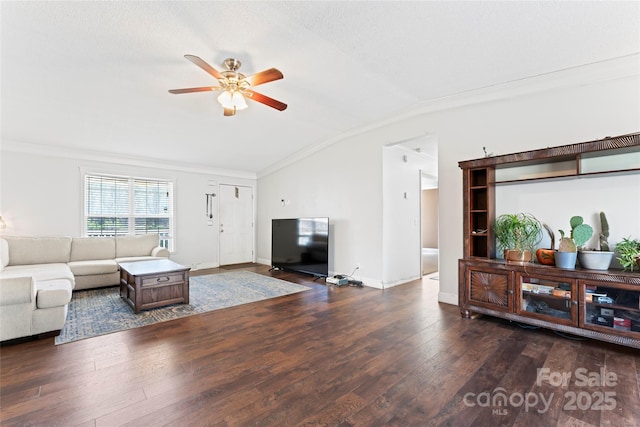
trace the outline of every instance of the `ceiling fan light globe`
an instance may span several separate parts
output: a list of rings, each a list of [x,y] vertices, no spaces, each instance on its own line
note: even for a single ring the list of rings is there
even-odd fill
[[[217,97],[218,101],[225,109],[242,110],[248,108],[246,101],[241,93],[236,91],[230,92],[232,91],[225,90]]]
[[[217,99],[218,101],[224,108],[233,109],[232,96],[230,92],[225,90],[219,95]]]
[[[248,106],[245,100],[243,95],[239,92],[234,92],[232,98],[232,104],[235,108],[237,110],[243,110],[248,108]]]

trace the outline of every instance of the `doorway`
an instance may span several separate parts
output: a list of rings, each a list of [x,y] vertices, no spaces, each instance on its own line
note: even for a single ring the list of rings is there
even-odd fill
[[[422,171],[421,177],[421,263],[422,276],[438,272],[439,258],[438,235],[438,187],[437,178],[423,172]]]
[[[254,219],[253,196],[253,188],[246,186],[220,184],[219,213],[219,265],[226,265],[253,262],[254,252]]]
[[[412,153],[412,157],[419,166],[419,176],[413,179],[419,179],[419,191],[420,205],[415,207],[419,208],[420,227],[420,272],[422,277],[429,276],[430,279],[437,280],[437,274],[439,267],[439,237],[438,232],[439,228],[438,159],[438,137],[434,134],[428,134],[398,144]]]

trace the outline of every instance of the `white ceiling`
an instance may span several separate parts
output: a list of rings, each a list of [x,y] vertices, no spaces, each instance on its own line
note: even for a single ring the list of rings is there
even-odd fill
[[[527,1],[523,2],[189,2],[167,1],[129,2],[1,2],[1,116],[2,140],[14,143],[41,144],[48,149],[85,150],[214,168],[259,172],[294,153],[442,97],[640,52],[640,2]],[[283,113],[249,100],[249,109],[225,118],[213,92],[171,95],[167,89],[214,85],[214,78],[182,57],[194,53],[221,71],[224,58],[240,59],[245,76],[274,66],[284,72],[284,79],[259,86],[258,91],[290,105]]]

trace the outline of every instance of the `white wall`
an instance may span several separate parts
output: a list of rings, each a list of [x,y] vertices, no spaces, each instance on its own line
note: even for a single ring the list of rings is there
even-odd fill
[[[42,236],[61,235],[80,236],[82,232],[82,186],[81,169],[141,177],[171,179],[175,181],[174,193],[175,199],[175,251],[171,257],[178,262],[196,269],[218,266],[218,198],[215,199],[213,224],[209,227],[205,213],[205,193],[218,193],[218,186],[223,183],[256,187],[256,179],[233,177],[171,169],[171,165],[160,167],[146,167],[88,160],[7,150],[3,148],[0,163],[0,211],[8,226],[4,235]]]
[[[555,248],[561,236],[557,230],[561,229],[568,233],[570,229],[569,218],[575,215],[582,216],[587,224],[594,228],[594,234],[585,246],[597,249],[600,228],[599,211],[605,211],[610,229],[609,243],[612,247],[623,238],[631,236],[640,238],[640,173],[621,175],[611,175],[596,177],[584,177],[577,179],[556,180],[497,186],[496,191],[496,214],[523,212],[528,212],[550,227],[555,235]],[[538,247],[549,248],[551,239],[545,231],[544,238]]]
[[[381,287],[387,287],[417,279],[421,274],[421,219],[420,214],[422,170],[428,167],[428,162],[424,156],[420,154],[397,145],[383,147],[383,170],[382,181],[383,203],[382,215],[383,221],[382,263],[383,267]]]
[[[568,144],[640,131],[640,89],[637,64],[631,64],[632,72],[617,78],[603,79],[602,64],[598,64],[596,69],[570,70],[567,75],[562,73],[550,84],[548,75],[532,81],[480,93],[476,98],[482,101],[471,105],[456,105],[456,100],[446,100],[441,104],[452,106],[446,109],[424,108],[424,112],[386,123],[349,136],[305,157],[297,156],[297,162],[283,162],[283,168],[269,171],[258,179],[258,258],[268,260],[270,256],[270,219],[275,216],[295,216],[324,213],[334,219],[332,265],[334,271],[349,272],[357,260],[362,263],[361,276],[374,284],[385,281],[383,253],[387,251],[383,246],[380,230],[385,229],[383,204],[382,147],[390,143],[423,134],[433,134],[438,138],[439,176],[440,301],[457,304],[457,261],[462,255],[462,174],[458,166],[458,161],[484,157],[483,146],[495,155]],[[561,204],[552,204],[548,214],[550,218],[564,218],[567,209]],[[607,200],[607,191],[592,194],[594,204],[581,209],[601,210],[600,200]],[[400,227],[396,238],[411,240],[410,230]],[[280,208],[279,201],[282,196],[292,200],[291,206]],[[631,223],[626,233],[640,236],[640,229]],[[634,180],[630,185],[630,194],[637,195],[638,183]],[[612,219],[622,215],[621,211],[606,209]],[[624,207],[637,218],[640,214],[637,207]],[[585,79],[579,78],[578,72],[584,72]],[[413,271],[405,270],[407,278]]]
[[[381,177],[381,146],[371,146],[366,138],[349,144],[333,145],[311,156],[290,165],[280,173],[269,174],[258,181],[258,191],[257,246],[258,262],[270,265],[271,253],[271,222],[272,218],[318,217],[330,217],[329,273],[350,274],[360,263],[360,268],[353,277],[362,279],[366,277],[380,280],[382,272],[382,255],[379,249],[382,244],[382,219],[380,215],[382,206]],[[280,202],[286,200],[285,206]]]

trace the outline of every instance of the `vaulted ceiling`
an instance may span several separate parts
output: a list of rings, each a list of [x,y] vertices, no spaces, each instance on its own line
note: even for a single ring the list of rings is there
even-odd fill
[[[103,153],[213,168],[258,172],[303,149],[409,110],[431,100],[640,52],[640,2],[529,1],[525,2],[434,2],[204,2],[159,1],[139,2],[23,2],[1,1],[1,122],[3,143],[24,144],[45,149]],[[213,92],[171,95],[167,89],[215,85],[214,78],[185,59],[184,54],[197,55],[221,71],[224,58],[238,58],[246,76],[275,66],[284,73],[284,79],[261,86],[255,90],[289,104],[283,113],[249,100],[249,109],[225,118]]]

